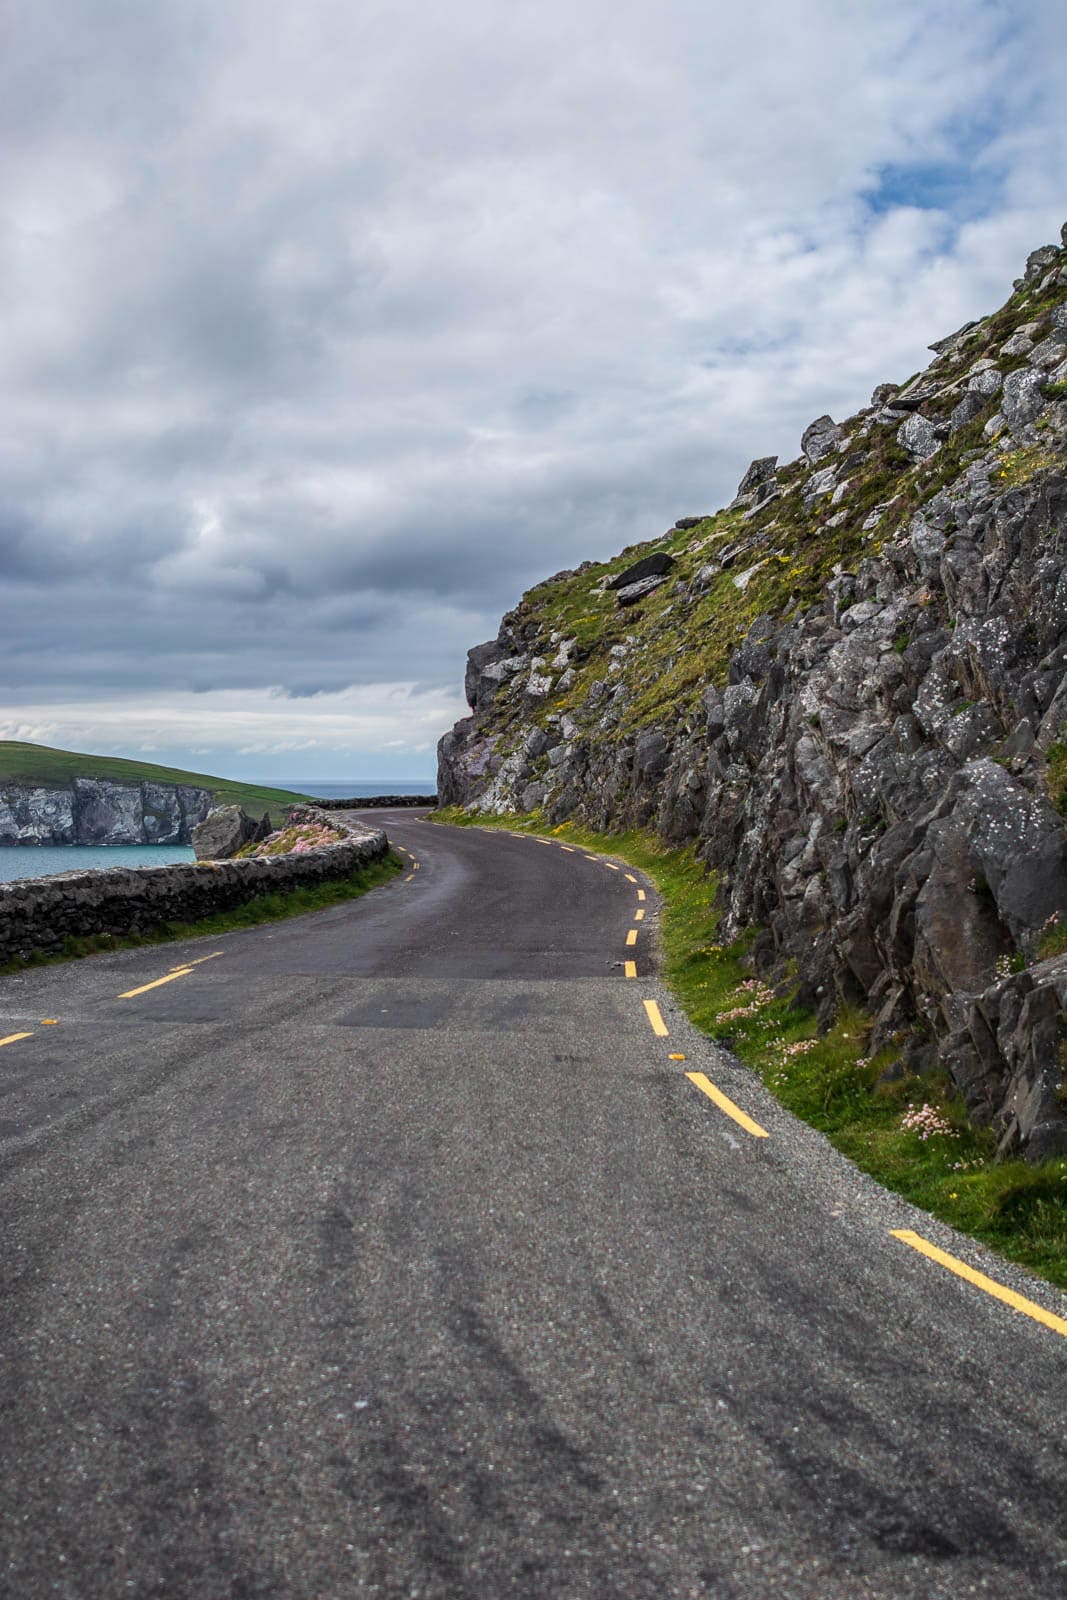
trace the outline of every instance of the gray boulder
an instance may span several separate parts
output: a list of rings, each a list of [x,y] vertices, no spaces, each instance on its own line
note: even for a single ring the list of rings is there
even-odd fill
[[[616,574],[606,584],[604,588],[615,591],[622,590],[650,577],[659,577],[668,573],[674,565],[674,557],[663,550],[649,555]]]
[[[842,437],[842,431],[829,414],[825,414],[815,420],[805,429],[801,439],[801,448],[809,463],[813,465],[836,449]]]
[[[1060,251],[1053,245],[1046,245],[1034,251],[1028,256],[1024,273],[1024,281],[1030,283],[1041,277],[1047,268],[1055,264],[1058,260]]]
[[[761,485],[773,479],[778,459],[775,455],[753,460],[740,481],[737,492],[738,497],[752,493]]]
[[[228,805],[212,809],[205,820],[193,828],[192,845],[197,860],[219,860],[232,858],[239,849],[254,837],[258,825],[239,805]]]
[[[1014,432],[1036,419],[1046,403],[1043,391],[1045,376],[1028,368],[1023,368],[1009,374],[1004,381],[1001,403],[1001,412],[1009,428]]]
[[[903,422],[897,432],[897,438],[904,448],[916,459],[925,460],[938,452],[940,444],[932,422],[915,412]]]
[[[616,595],[617,602],[620,607],[625,607],[635,604],[662,585],[666,581],[666,577],[649,576],[627,585],[617,590]]]

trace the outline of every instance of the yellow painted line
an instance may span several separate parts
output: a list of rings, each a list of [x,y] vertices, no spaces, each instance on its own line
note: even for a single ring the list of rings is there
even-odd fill
[[[192,970],[191,965],[175,969],[165,976],[146,984],[120,994],[118,998],[131,998],[170,982],[176,979],[190,974]]]
[[[634,917],[635,921],[639,922],[644,919],[645,913],[643,909],[639,909],[635,912]]]
[[[914,1249],[1013,1309],[1067,1337],[1067,1321],[976,1270],[957,1258],[939,1249],[920,1235],[910,1230],[891,1230],[891,1236],[909,1245]]]
[[[178,965],[169,970],[176,973],[190,969],[222,956],[224,952],[218,951],[204,957],[195,959]]]
[[[770,1137],[768,1132],[746,1114],[702,1073],[689,1071],[685,1076],[724,1112],[753,1137],[764,1138]]]
[[[651,1026],[655,1034],[660,1037],[668,1037],[668,1031],[657,1004],[654,1000],[646,999],[643,1004]]]
[[[411,873],[405,877],[405,883],[409,883],[413,881],[414,873]]]
[[[45,1019],[41,1019],[41,1025],[48,1025],[46,1026],[58,1025],[59,1019],[47,1018]]]
[[[629,947],[636,945],[638,934],[638,930],[635,928],[631,928],[628,932],[626,938],[626,946]]]
[[[673,1061],[683,1061],[687,1059],[686,1055],[681,1053],[671,1053],[668,1058]]]
[[[561,843],[560,848],[567,853],[576,853],[574,848]]]
[[[644,902],[646,897],[644,890],[639,888],[637,892],[637,897],[640,902]]]
[[[610,870],[618,872],[620,869],[613,863],[605,861],[603,864]]]
[[[624,962],[624,974],[626,978],[636,978],[637,972],[636,963],[630,959]]]
[[[534,836],[534,841],[543,844],[550,844],[552,841],[539,837]]]
[[[32,1032],[18,1032],[0,1039],[0,1047],[2,1047],[32,1036]]]
[[[624,875],[627,881],[631,882],[632,884],[636,884],[637,882],[636,878],[632,874],[626,873]]]

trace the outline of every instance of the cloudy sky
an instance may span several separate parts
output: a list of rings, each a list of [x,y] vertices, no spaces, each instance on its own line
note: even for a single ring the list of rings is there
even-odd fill
[[[1067,213],[1067,7],[1054,0],[497,0],[0,0],[0,655],[5,688],[0,735],[271,779],[429,776],[437,737],[462,712],[463,657],[532,582],[725,503],[754,454],[794,456],[809,419],[857,410],[877,383],[923,366],[928,342],[1002,302],[1030,249],[1055,238]]]

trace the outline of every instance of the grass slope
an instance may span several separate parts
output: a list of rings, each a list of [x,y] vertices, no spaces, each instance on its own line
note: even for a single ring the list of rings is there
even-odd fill
[[[566,822],[549,833],[542,815],[496,818],[450,809],[437,814],[441,821],[543,834],[615,855],[648,874],[664,897],[661,933],[664,979],[692,1022],[754,1069],[783,1105],[823,1133],[864,1171],[911,1202],[1067,1290],[1067,1159],[1034,1166],[1018,1160],[996,1162],[992,1132],[971,1127],[946,1075],[881,1077],[894,1052],[869,1058],[864,1047],[871,1020],[861,1011],[845,1011],[830,1031],[819,1036],[814,1016],[791,1005],[787,995],[769,990],[746,969],[746,939],[725,948],[717,942],[716,879],[696,860],[692,846],[672,850],[651,834],[640,832],[601,835]]]
[[[65,784],[74,778],[96,778],[133,784],[147,781],[164,784],[184,784],[211,790],[216,805],[239,804],[251,813],[276,812],[288,805],[306,801],[309,797],[299,794],[156,765],[148,762],[65,751],[25,742],[0,741],[0,784],[9,780],[47,785]]]

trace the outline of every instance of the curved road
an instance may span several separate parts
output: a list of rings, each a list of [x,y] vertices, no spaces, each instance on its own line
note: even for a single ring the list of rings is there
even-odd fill
[[[556,843],[438,826],[402,811],[383,818],[410,871],[358,902],[261,930],[107,956],[0,981],[0,1355],[0,1596],[73,1600],[341,1600],[350,1596],[594,1600],[1062,1597],[1067,1591],[1067,1452],[1062,1421],[1067,1345],[1064,1300],[871,1185],[678,1016],[650,974],[656,897],[637,875]],[[1043,1324],[893,1235],[915,1232],[1027,1297]]]

